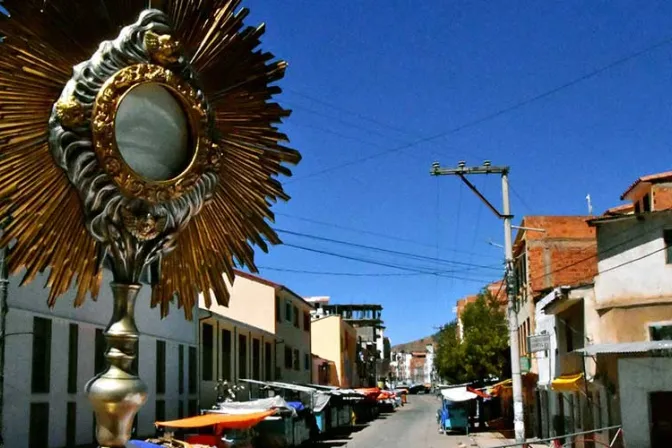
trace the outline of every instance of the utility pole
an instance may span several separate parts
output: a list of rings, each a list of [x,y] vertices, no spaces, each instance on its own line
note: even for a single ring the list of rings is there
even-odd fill
[[[433,163],[430,174],[435,176],[444,175],[451,175],[458,176],[490,209],[498,218],[503,219],[504,225],[505,258],[506,264],[505,278],[507,290],[508,304],[507,308],[509,328],[509,335],[514,415],[514,427],[516,443],[521,443],[525,441],[524,415],[523,410],[522,383],[520,369],[520,357],[518,335],[518,324],[515,293],[515,269],[513,261],[512,234],[512,220],[513,216],[510,211],[508,175],[510,170],[508,166],[493,167],[489,161],[485,161],[482,166],[466,167],[466,162],[460,161],[457,168],[442,168],[438,162]],[[503,209],[502,213],[467,179],[466,175],[478,175],[480,174],[500,174],[502,183]]]

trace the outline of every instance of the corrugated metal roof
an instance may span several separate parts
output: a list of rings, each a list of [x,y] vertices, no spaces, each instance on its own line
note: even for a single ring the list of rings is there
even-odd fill
[[[644,341],[621,343],[612,343],[596,344],[575,350],[575,352],[585,354],[590,356],[598,354],[640,353],[643,353],[658,350],[672,350],[672,340],[665,340],[663,341]]]

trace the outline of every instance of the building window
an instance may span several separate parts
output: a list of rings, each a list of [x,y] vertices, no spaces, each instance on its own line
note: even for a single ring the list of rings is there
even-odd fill
[[[526,252],[524,251],[519,257],[517,261],[515,266],[516,270],[515,274],[516,276],[516,293],[521,296],[523,302],[527,300],[527,290],[526,286],[527,280],[527,273]]]
[[[293,323],[296,328],[300,328],[299,323],[300,325],[300,318],[299,311],[298,307],[294,306],[293,309]]]
[[[233,381],[232,370],[232,334],[230,330],[224,329],[222,332],[222,373],[223,371],[222,379],[228,381]]]
[[[664,242],[666,249],[666,263],[668,264],[672,264],[672,229],[667,229],[663,231],[663,234]]]
[[[642,211],[645,212],[650,212],[651,210],[651,199],[650,194],[647,193],[642,199]]]
[[[29,428],[29,448],[45,448],[49,446],[49,403],[30,403]]]
[[[155,405],[155,418],[157,422],[162,422],[166,421],[165,416],[165,400],[156,400]]]
[[[78,344],[78,335],[79,333],[77,324],[70,324],[69,327],[68,373],[68,383],[67,390],[69,394],[76,394],[77,392]]]
[[[106,364],[105,354],[106,348],[106,343],[104,335],[103,329],[97,328],[95,332],[95,339],[94,343],[95,347],[94,362],[94,370],[96,375],[104,371]]]
[[[296,371],[300,370],[300,366],[299,351],[298,349],[294,349],[293,356],[293,367]]]
[[[276,318],[276,322],[281,322],[281,301],[280,299],[276,294],[275,299],[275,306]]]
[[[292,350],[290,347],[286,346],[284,350],[284,360],[285,368],[287,369],[291,369],[293,364],[292,359]]]
[[[202,371],[203,381],[213,381],[213,326],[210,324],[204,323],[202,333]]]
[[[166,342],[161,340],[156,340],[156,394],[164,394],[166,387]]]
[[[264,353],[265,359],[264,363],[265,371],[265,380],[268,381],[272,380],[272,358],[273,360],[272,353],[272,347],[271,343],[267,342],[265,344],[265,355]]]
[[[261,380],[261,344],[259,339],[252,339],[252,373],[253,379],[257,380]]]
[[[188,401],[188,412],[189,416],[193,417],[198,415],[198,403],[196,399],[192,399]]]
[[[239,369],[239,378],[243,379],[247,378],[247,337],[244,335],[239,335],[238,341]]]
[[[197,375],[197,351],[196,347],[189,347],[189,375],[188,380],[189,386],[188,388],[189,394],[193,394],[197,393],[197,382],[198,384]]]
[[[304,312],[303,315],[303,329],[308,332],[310,331],[311,321],[309,312]]]
[[[672,340],[672,324],[665,325],[653,325],[649,327],[650,336],[650,340],[655,341]]]
[[[67,447],[73,447],[77,446],[76,439],[76,425],[77,417],[76,406],[76,402],[68,402],[66,410],[66,443]]]
[[[293,321],[292,320],[292,306],[290,302],[286,300],[285,305],[285,320],[289,322]]]
[[[34,316],[33,321],[32,365],[32,393],[48,393],[50,388],[51,356],[51,343],[52,325],[51,320]]]
[[[564,326],[565,339],[566,347],[566,352],[569,353],[573,351],[574,350],[573,337],[572,331],[568,324],[565,321]]]
[[[310,370],[310,355],[307,353],[305,353],[304,356],[304,366],[305,370]]]
[[[180,343],[178,354],[178,394],[184,394],[184,345]]]

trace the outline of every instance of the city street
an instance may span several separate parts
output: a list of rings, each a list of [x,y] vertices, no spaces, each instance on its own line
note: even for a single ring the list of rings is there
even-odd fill
[[[384,415],[363,428],[337,439],[333,438],[318,445],[322,447],[367,448],[404,448],[408,447],[427,448],[458,448],[475,446],[470,438],[464,435],[447,435],[438,433],[436,421],[436,412],[439,406],[437,398],[432,395],[410,395],[408,404],[393,413]]]

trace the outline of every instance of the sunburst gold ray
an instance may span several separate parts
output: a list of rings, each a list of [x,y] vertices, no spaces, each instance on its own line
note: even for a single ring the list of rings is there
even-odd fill
[[[74,304],[80,306],[89,292],[95,300],[98,293],[101,279],[97,245],[84,226],[81,203],[63,171],[54,164],[47,140],[47,124],[52,107],[72,73],[72,66],[89,57],[102,39],[111,37],[143,8],[144,0],[123,0],[92,2],[81,0],[44,1],[40,0],[8,0],[3,4],[11,14],[11,19],[0,19],[0,34],[5,38],[0,47],[0,196],[3,200],[0,210],[0,217],[11,217],[0,243],[9,246],[8,271],[14,275],[25,269],[22,284],[32,281],[39,273],[51,268],[46,284],[50,289],[48,300],[50,306],[75,283],[77,287]]]
[[[243,22],[249,11],[239,8],[240,0],[168,0],[166,10],[173,23],[175,39],[181,42],[210,104],[217,133],[215,140],[223,151],[218,185],[212,198],[176,238],[177,248],[162,258],[160,280],[152,289],[152,306],[158,306],[165,316],[174,298],[190,319],[201,292],[209,306],[214,298],[220,304],[228,304],[228,292],[224,275],[233,280],[233,262],[255,269],[253,245],[267,251],[269,244],[279,244],[280,240],[268,223],[274,218],[270,208],[275,201],[289,199],[276,176],[292,174],[285,165],[299,163],[299,153],[281,145],[288,140],[276,127],[290,113],[271,100],[281,90],[272,84],[284,76],[286,64],[257,49],[265,27],[247,27]],[[76,289],[74,304],[80,306],[88,295],[97,298],[102,276],[99,244],[90,236],[84,224],[81,201],[66,175],[53,161],[47,139],[47,124],[53,105],[71,76],[73,66],[91,57],[101,41],[116,37],[122,26],[130,24],[147,5],[147,0],[6,0],[3,4],[11,13],[11,19],[0,19],[0,35],[6,38],[0,45],[0,217],[11,216],[0,243],[11,246],[8,262],[12,275],[25,270],[23,282],[32,281],[39,273],[50,269],[46,286],[51,288],[48,299],[50,306],[75,283]]]

